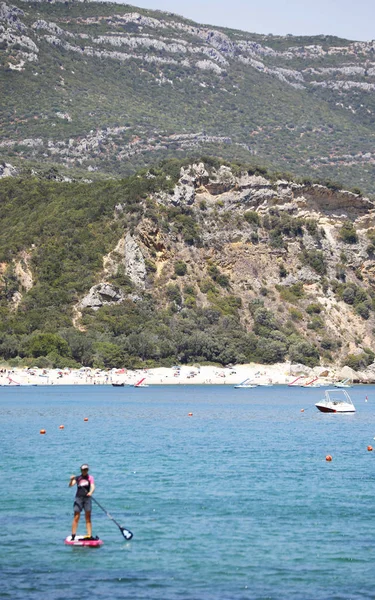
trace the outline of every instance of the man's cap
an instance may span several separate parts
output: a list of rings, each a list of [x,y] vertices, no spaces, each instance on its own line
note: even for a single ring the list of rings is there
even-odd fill
[[[87,470],[85,469],[89,470],[89,466],[88,464],[84,464],[82,465],[81,465],[80,469],[83,470]]]

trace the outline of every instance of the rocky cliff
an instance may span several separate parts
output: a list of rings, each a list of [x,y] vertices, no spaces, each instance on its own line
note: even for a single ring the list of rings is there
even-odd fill
[[[374,287],[375,205],[371,200],[353,192],[271,177],[265,171],[211,162],[182,165],[176,172],[176,162],[164,170],[152,169],[114,187],[109,184],[97,191],[93,183],[73,189],[75,212],[70,214],[67,202],[68,220],[62,231],[54,232],[53,220],[59,212],[51,200],[41,200],[41,210],[45,219],[34,245],[28,229],[28,247],[19,252],[13,247],[13,259],[3,262],[1,296],[8,315],[3,324],[3,335],[19,331],[32,336],[41,331],[56,331],[72,343],[73,329],[99,344],[109,344],[112,352],[121,347],[123,353],[143,353],[144,360],[191,360],[229,362],[256,359],[266,362],[288,359],[310,365],[335,363],[363,371],[374,359],[375,301]],[[65,196],[70,184],[51,184],[48,193],[63,186]],[[8,217],[17,232],[14,213]],[[91,214],[91,221],[86,223],[85,209]],[[13,193],[7,192],[14,208]],[[135,185],[137,202],[131,195]],[[103,207],[96,213],[95,202]],[[79,229],[72,233],[74,221]],[[5,245],[11,251],[11,241]]]

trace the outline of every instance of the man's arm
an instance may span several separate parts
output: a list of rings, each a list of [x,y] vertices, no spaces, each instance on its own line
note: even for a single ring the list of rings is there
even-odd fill
[[[89,497],[94,493],[95,487],[94,480],[92,477],[92,480],[90,482],[90,490],[88,494],[86,495]]]
[[[71,475],[69,482],[69,487],[71,487],[75,485],[76,483],[76,477],[75,475]]]

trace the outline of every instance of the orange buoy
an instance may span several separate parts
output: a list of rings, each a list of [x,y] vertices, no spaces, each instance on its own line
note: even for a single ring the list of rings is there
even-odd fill
[[[45,434],[46,432],[46,430],[45,429],[41,429],[40,432],[40,434]]]
[[[300,412],[304,412],[304,408],[303,410],[302,408]]]
[[[331,455],[327,455],[326,457],[326,461],[331,462],[332,460],[332,456]]]
[[[193,416],[193,413],[189,412],[191,413],[188,413],[188,416],[191,416],[189,417]]]
[[[59,429],[63,430],[61,429],[64,429],[64,425],[60,425],[59,428]]]
[[[87,422],[88,420],[87,416],[86,418],[85,416],[84,421]]]
[[[373,449],[373,448],[370,444],[368,447],[367,445],[367,450],[370,451],[374,450]]]

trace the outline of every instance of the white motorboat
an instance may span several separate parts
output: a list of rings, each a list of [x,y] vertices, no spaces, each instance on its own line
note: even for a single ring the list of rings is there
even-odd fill
[[[353,413],[357,411],[349,395],[345,390],[339,389],[335,389],[333,390],[327,390],[325,393],[325,398],[316,403],[315,405],[321,412],[338,413]]]
[[[258,386],[254,384],[253,384],[241,384],[234,386],[235,389],[239,389],[254,388]]]
[[[345,379],[342,381],[340,381],[333,384],[335,388],[350,388],[353,386],[349,383],[350,379]]]
[[[257,384],[251,383],[249,378],[247,378],[239,384],[235,385],[234,388],[237,389],[253,388],[257,387]]]

